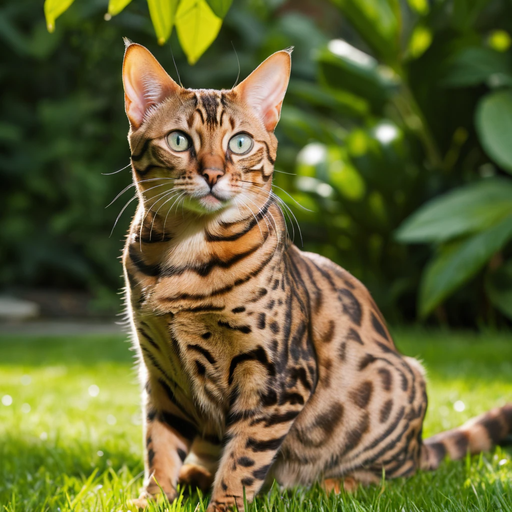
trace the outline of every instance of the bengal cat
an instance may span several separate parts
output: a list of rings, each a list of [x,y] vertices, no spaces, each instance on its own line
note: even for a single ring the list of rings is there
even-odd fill
[[[512,403],[491,411],[458,428],[422,442],[422,424],[427,406],[424,373],[418,361],[398,354],[382,317],[366,288],[349,273],[322,256],[300,251],[287,239],[285,221],[271,189],[277,143],[274,133],[288,84],[291,64],[291,48],[269,56],[246,80],[231,90],[192,90],[177,86],[146,48],[128,41],[123,66],[126,112],[131,126],[129,137],[133,175],[140,203],[128,235],[123,258],[130,319],[139,356],[143,391],[146,454],[144,494],[134,502],[143,508],[147,499],[162,492],[173,501],[178,483],[213,489],[208,511],[243,510],[243,494],[250,502],[265,482],[275,479],[284,487],[322,482],[328,490],[349,489],[386,478],[410,476],[420,469],[435,469],[448,454],[453,460],[488,448],[512,432]]]

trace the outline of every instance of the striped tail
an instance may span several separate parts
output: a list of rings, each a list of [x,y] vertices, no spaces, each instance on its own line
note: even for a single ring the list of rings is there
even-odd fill
[[[464,458],[468,452],[472,454],[490,450],[493,446],[502,442],[512,434],[512,402],[490,411],[474,418],[457,428],[446,431],[424,440],[420,467],[424,470],[436,470],[447,455],[453,460]]]

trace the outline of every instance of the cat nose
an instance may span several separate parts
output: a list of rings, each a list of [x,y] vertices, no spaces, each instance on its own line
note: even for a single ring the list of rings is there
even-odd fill
[[[207,168],[202,171],[202,174],[206,181],[210,187],[211,189],[215,185],[220,177],[224,175],[224,171],[221,169],[213,167],[209,168]]]

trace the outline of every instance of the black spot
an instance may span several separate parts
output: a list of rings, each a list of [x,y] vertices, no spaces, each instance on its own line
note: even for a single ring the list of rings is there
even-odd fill
[[[266,317],[265,313],[260,313],[258,317],[258,321],[257,326],[259,329],[265,329],[266,325]]]
[[[358,370],[361,371],[367,367],[370,364],[376,361],[377,359],[371,354],[366,354],[364,358],[360,361],[359,365]]]
[[[385,391],[390,391],[392,386],[392,376],[391,372],[387,369],[383,368],[379,368],[377,371],[380,376],[382,384],[383,387]]]
[[[150,468],[152,468],[155,455],[155,453],[153,449],[149,448],[147,454],[148,452],[148,464]]]
[[[480,422],[487,432],[489,437],[493,444],[495,444],[499,442],[503,436],[503,427],[501,423],[498,418],[485,418]]]
[[[264,418],[266,417],[256,419],[252,421],[250,425],[255,425],[260,423],[264,423],[264,427],[269,427],[273,426],[277,424],[289,422],[297,417],[300,411],[289,411],[284,413],[271,415],[270,417]]]
[[[192,441],[197,434],[197,429],[195,425],[188,421],[178,416],[166,411],[161,411],[158,415],[158,419],[163,423],[167,424],[170,428],[174,430],[180,435],[187,440]]]
[[[348,341],[352,341],[356,342],[361,345],[364,345],[364,343],[361,338],[359,334],[355,329],[351,328],[348,333],[346,337],[347,342]]]
[[[381,423],[385,423],[388,419],[391,413],[393,405],[393,401],[390,399],[385,402],[380,410],[379,417],[380,424]]]
[[[348,315],[352,322],[359,326],[361,325],[362,317],[362,310],[361,306],[359,302],[351,291],[347,289],[343,289],[339,291],[344,313]]]
[[[280,330],[279,324],[275,321],[272,321],[269,326],[271,330],[274,334],[278,334]]]
[[[254,452],[261,452],[273,450],[277,450],[280,446],[286,436],[281,437],[272,439],[264,440],[258,440],[251,437],[247,440],[246,444],[246,448],[250,449]]]
[[[241,482],[243,486],[247,487],[251,486],[254,482],[254,479],[252,478],[246,477],[242,479]]]
[[[177,451],[179,458],[183,463],[187,455],[187,453],[183,450],[179,448],[178,447]]]
[[[338,352],[339,358],[343,361],[345,361],[346,355],[346,343],[344,342],[343,341],[340,345]]]
[[[441,442],[436,442],[434,443],[427,443],[428,448],[434,455],[436,459],[436,466],[441,462],[443,461],[447,453],[446,448]]]
[[[220,320],[218,320],[218,325],[221,327],[227,328],[227,329],[239,331],[245,334],[248,334],[252,332],[252,330],[250,326],[246,325],[238,326],[234,326],[230,324],[227,322]]]
[[[246,308],[243,306],[239,306],[241,307],[237,307],[233,309],[232,310],[233,313],[240,313],[245,312]]]
[[[266,309],[270,311],[274,308],[275,302],[275,300],[273,299],[265,306],[265,310]]]
[[[388,336],[384,327],[377,317],[376,316],[372,310],[371,315],[371,317],[372,325],[375,331],[382,337],[387,340],[389,340]]]
[[[304,400],[303,396],[298,393],[283,393],[280,398],[279,401],[279,405],[283,405],[286,403],[291,403],[289,404],[294,405],[298,404],[302,405],[304,404]]]
[[[272,406],[277,404],[278,400],[277,394],[275,390],[271,389],[269,389],[266,394],[262,395],[261,397],[261,401],[263,405],[263,406],[267,407]]]
[[[253,475],[255,479],[262,480],[264,480],[269,470],[271,465],[269,464],[258,469],[253,471],[252,475]]]
[[[206,340],[207,339],[209,339],[212,335],[212,333],[210,332],[206,332],[202,334],[201,337]]]
[[[280,282],[279,279],[275,279],[273,284],[272,286],[272,290],[276,290],[278,287]]]
[[[206,369],[204,365],[198,361],[196,360],[195,362],[198,375],[204,376],[206,372]]]
[[[243,467],[250,467],[254,466],[255,462],[254,460],[248,457],[244,456],[241,457],[237,459],[237,461],[238,464]]]
[[[221,484],[221,486],[223,490],[223,491],[227,491],[228,487],[224,481],[222,479]]]
[[[321,340],[325,343],[329,343],[333,340],[335,328],[335,324],[333,320],[331,320],[333,319],[329,320],[329,325],[327,330],[323,336]]]
[[[210,364],[215,364],[216,362],[215,358],[212,355],[208,350],[203,347],[199,345],[193,344],[195,345],[189,345],[186,347],[190,350],[191,350],[195,351],[201,354],[207,359]]]
[[[371,398],[373,390],[373,384],[369,381],[365,381],[355,390],[350,393],[350,396],[352,400],[358,407],[362,408],[366,408]]]
[[[267,289],[263,288],[259,288],[255,295],[249,302],[253,303],[258,301],[259,300],[268,293]]]

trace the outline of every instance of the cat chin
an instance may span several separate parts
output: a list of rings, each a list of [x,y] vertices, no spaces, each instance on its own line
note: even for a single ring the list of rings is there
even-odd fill
[[[219,213],[224,210],[225,210],[231,206],[231,200],[222,200],[218,199],[209,193],[208,195],[200,198],[188,197],[183,202],[183,207],[188,210],[201,214],[206,214]]]

